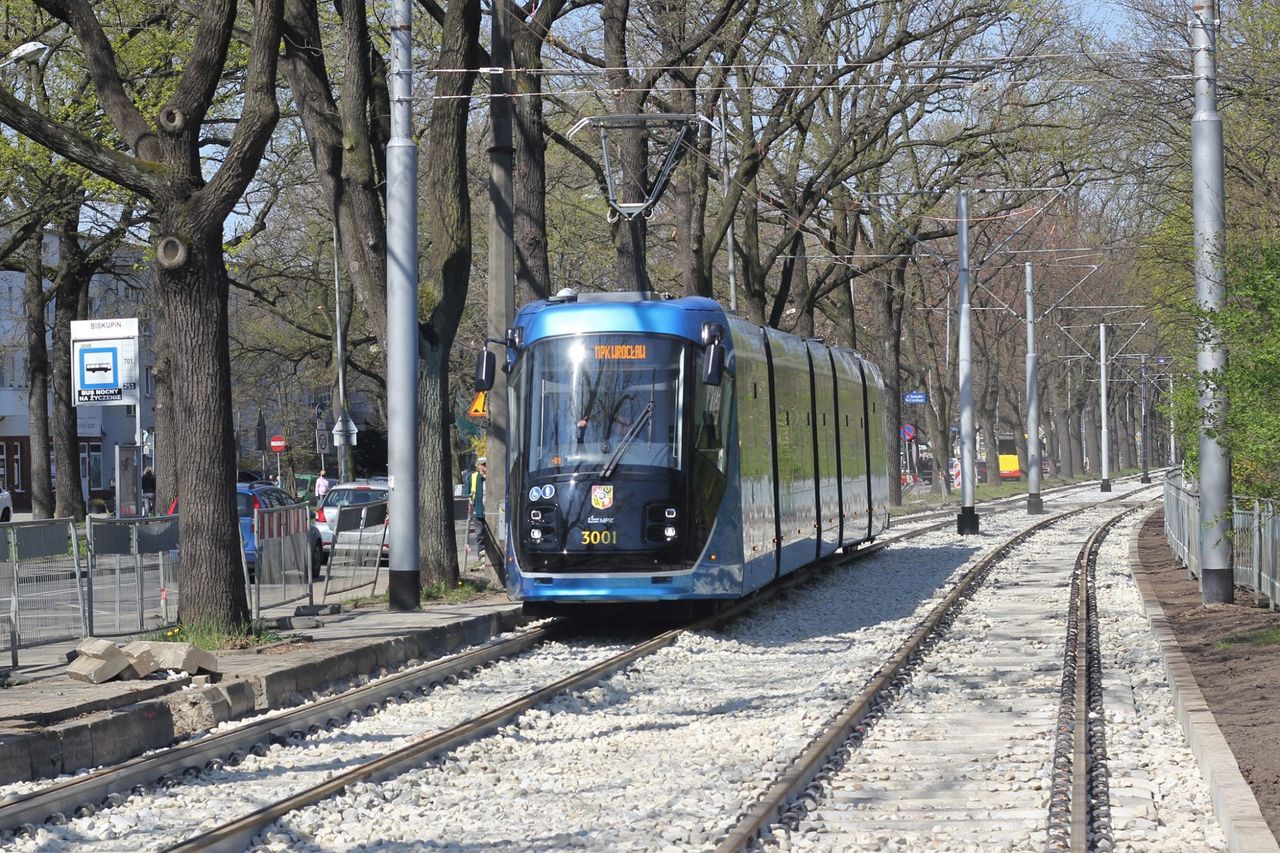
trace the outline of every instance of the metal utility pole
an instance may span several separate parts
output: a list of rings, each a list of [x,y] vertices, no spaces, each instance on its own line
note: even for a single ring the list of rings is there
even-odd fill
[[[1040,494],[1041,484],[1041,449],[1039,435],[1039,408],[1038,357],[1035,340],[1035,321],[1032,264],[1026,262],[1025,269],[1026,329],[1027,343],[1026,368],[1027,410],[1027,433],[1028,486],[1027,509],[1028,514],[1040,514],[1044,512],[1043,502]]]
[[[962,190],[958,193],[957,204],[958,238],[958,286],[959,294],[958,317],[958,378],[960,413],[961,471],[962,482],[961,487],[962,506],[957,518],[957,534],[962,535],[979,534],[979,518],[975,510],[976,456],[976,439],[974,422],[971,360],[971,321],[968,228],[968,193]]]
[[[1100,492],[1112,492],[1112,485],[1110,479],[1110,450],[1109,443],[1110,439],[1108,403],[1108,361],[1106,343],[1106,323],[1099,325],[1100,341],[1100,408],[1101,440],[1100,453],[1101,475]]]
[[[1197,368],[1200,375],[1199,482],[1200,559],[1202,603],[1229,603],[1233,601],[1233,571],[1231,481],[1231,460],[1229,452],[1215,436],[1224,425],[1228,401],[1217,381],[1209,379],[1227,369],[1228,356],[1214,317],[1224,307],[1226,283],[1225,268],[1224,163],[1222,125],[1217,109],[1216,74],[1216,47],[1217,9],[1213,0],[1193,0],[1190,26],[1196,111],[1192,120],[1192,201],[1196,252],[1195,275],[1197,304],[1202,313]]]
[[[514,320],[515,300],[515,279],[513,175],[514,161],[513,132],[513,108],[510,95],[511,69],[510,0],[493,0],[491,25],[491,100],[492,145],[489,150],[491,169],[489,192],[490,202],[487,323],[487,336],[492,340],[504,341]],[[494,385],[486,397],[489,422],[486,441],[486,454],[490,461],[485,486],[485,518],[495,524],[491,530],[502,552],[506,542],[505,523],[508,427],[506,370],[497,370],[494,377]],[[506,351],[498,353],[505,366]],[[502,566],[494,566],[501,579]]]
[[[1176,443],[1175,424],[1173,412],[1173,406],[1174,384],[1172,372],[1168,376],[1170,417],[1169,418],[1169,466],[1174,468],[1177,464],[1176,459]]]
[[[736,284],[736,261],[735,254],[734,217],[730,215],[726,236],[726,240],[728,248],[727,259],[727,269],[729,292],[729,307],[731,313],[736,313],[737,309]],[[731,187],[731,180],[727,130],[727,118],[722,115],[720,125],[722,153],[722,182],[723,196],[727,205]],[[850,284],[852,300],[852,278]]]
[[[419,515],[417,437],[418,289],[418,234],[417,201],[418,149],[412,134],[412,0],[392,0],[391,137],[387,146],[388,350],[387,354],[388,464],[391,487],[389,512],[395,523],[389,525],[389,597],[391,610],[407,611],[419,608]]]
[[[1149,433],[1148,416],[1148,395],[1147,356],[1143,354],[1140,361],[1140,426],[1142,439],[1141,452],[1141,457],[1143,472],[1140,482],[1148,485],[1151,481],[1149,470],[1149,464],[1151,437]]]

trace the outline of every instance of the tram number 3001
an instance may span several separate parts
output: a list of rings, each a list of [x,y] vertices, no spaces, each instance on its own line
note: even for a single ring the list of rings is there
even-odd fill
[[[602,545],[617,544],[617,530],[580,530],[581,538],[581,544],[588,545]]]

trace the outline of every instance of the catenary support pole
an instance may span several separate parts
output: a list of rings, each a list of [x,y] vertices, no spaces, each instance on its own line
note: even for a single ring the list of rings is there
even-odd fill
[[[1168,463],[1170,467],[1176,467],[1177,463],[1176,458],[1176,437],[1173,410],[1174,381],[1172,373],[1172,368],[1170,368],[1170,373],[1168,377],[1168,402],[1170,414],[1169,415],[1169,441],[1168,448],[1169,454]]]
[[[731,313],[736,313],[737,309],[736,282],[736,251],[734,229],[734,217],[730,216],[726,233],[727,253],[727,272],[729,292],[729,307]],[[731,181],[727,119],[722,115],[720,127],[722,154],[722,182],[723,194],[726,204],[730,195]]]
[[[1106,333],[1106,322],[1099,325],[1100,341],[1099,361],[1100,367],[1100,458],[1101,473],[1100,492],[1112,492],[1110,476],[1110,442],[1108,386],[1108,363]]]
[[[417,439],[418,287],[418,227],[417,204],[418,149],[412,134],[412,0],[392,0],[391,137],[387,146],[388,351],[387,355],[388,467],[391,482],[389,540],[389,597],[391,610],[405,611],[418,609],[420,592],[419,559],[419,513]]]
[[[492,129],[489,194],[490,201],[487,322],[488,338],[504,341],[514,320],[515,296],[514,206],[513,183],[514,154],[513,139],[513,107],[511,97],[511,0],[494,0],[492,7],[491,34],[491,59],[496,73],[492,73],[490,106]],[[485,488],[485,518],[491,534],[498,539],[498,554],[505,554],[508,445],[507,372],[499,369],[495,374],[493,387],[487,396],[489,424],[486,439],[486,454],[489,459]],[[500,579],[504,577],[503,566],[492,566]],[[506,351],[497,353],[505,366]]]
[[[1039,435],[1039,402],[1038,357],[1036,349],[1033,280],[1032,263],[1025,263],[1026,330],[1027,342],[1026,369],[1028,486],[1027,514],[1041,514],[1044,510],[1041,494],[1041,447]]]
[[[1148,485],[1151,481],[1149,469],[1151,438],[1148,421],[1148,391],[1147,356],[1143,354],[1140,360],[1140,417],[1142,469],[1141,483]]]
[[[971,321],[968,228],[968,194],[960,190],[957,200],[958,242],[958,379],[960,415],[961,508],[957,518],[957,532],[961,535],[978,534],[980,525],[975,506],[976,458],[976,439],[974,422],[971,359]]]
[[[1225,425],[1228,400],[1221,386],[1214,378],[1227,368],[1227,352],[1216,324],[1216,314],[1224,307],[1226,286],[1225,265],[1224,163],[1222,126],[1217,107],[1216,76],[1216,48],[1217,10],[1214,0],[1194,0],[1189,24],[1193,54],[1195,112],[1192,122],[1192,200],[1196,255],[1195,266],[1196,300],[1201,313],[1197,367],[1200,377],[1199,474],[1199,542],[1202,603],[1229,603],[1233,601],[1233,575],[1231,469],[1230,452],[1216,437]]]

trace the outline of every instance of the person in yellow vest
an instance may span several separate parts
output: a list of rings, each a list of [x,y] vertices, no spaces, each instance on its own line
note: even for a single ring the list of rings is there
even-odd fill
[[[487,458],[482,456],[477,459],[475,470],[469,473],[466,488],[468,499],[468,525],[467,546],[469,554],[476,554],[484,544],[482,537],[485,526],[484,503],[484,486],[487,473]]]

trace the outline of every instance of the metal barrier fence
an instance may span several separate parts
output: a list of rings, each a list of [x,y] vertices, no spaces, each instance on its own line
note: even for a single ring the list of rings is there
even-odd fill
[[[0,524],[0,585],[7,600],[0,616],[3,626],[0,648],[9,648],[12,666],[18,666],[18,648],[46,642],[77,637],[85,633],[88,618],[78,533],[73,518]]]
[[[282,507],[258,508],[254,510],[255,555],[251,565],[246,553],[245,566],[252,566],[252,573],[246,579],[255,618],[260,616],[263,607],[270,607],[306,598],[312,602],[310,534],[311,518],[308,507],[304,504]]]
[[[379,569],[385,555],[388,503],[384,501],[364,504],[354,504],[341,507],[333,531],[333,538],[328,561],[325,570],[325,596],[349,591],[367,586],[372,590],[376,587]]]
[[[1280,591],[1277,568],[1280,557],[1280,520],[1276,512],[1276,502],[1271,500],[1233,497],[1233,582],[1267,597],[1271,609],[1275,610]],[[1200,527],[1198,494],[1183,478],[1180,472],[1174,471],[1165,476],[1165,528],[1166,538],[1177,559],[1185,565],[1194,577],[1199,577],[1199,537]]]
[[[87,523],[89,556],[86,596],[88,603],[87,633],[91,635],[117,635],[156,630],[176,623],[179,598],[178,578],[179,544],[177,515],[146,518],[90,518]]]

